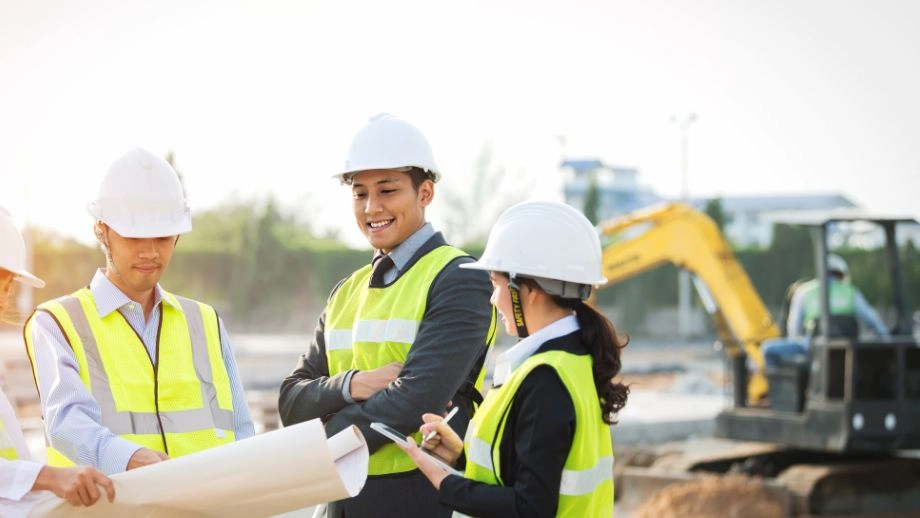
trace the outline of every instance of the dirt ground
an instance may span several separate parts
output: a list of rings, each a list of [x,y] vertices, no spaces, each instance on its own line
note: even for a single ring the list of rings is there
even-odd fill
[[[618,508],[615,514],[636,518],[724,518],[745,517],[783,518],[788,516],[787,502],[764,487],[762,481],[741,475],[709,476],[697,480],[671,484],[638,505]],[[628,384],[632,390],[682,394],[695,392],[709,394],[727,389],[728,380],[721,362],[712,352],[704,348],[690,349],[668,348],[656,350],[638,349],[624,354],[624,366],[629,366],[616,380]],[[618,461],[635,466],[642,466],[653,461],[654,456],[641,447],[631,448],[618,449]],[[646,454],[651,455],[647,460],[642,457]]]
[[[683,374],[674,372],[656,373],[628,373],[617,377],[614,381],[629,385],[631,389],[664,392],[673,390],[675,381]],[[725,385],[726,381],[724,374],[718,370],[705,373],[705,380],[710,383],[713,387],[720,387]]]
[[[787,516],[784,503],[778,496],[765,489],[761,481],[740,475],[720,477],[712,476],[699,480],[670,485],[642,504],[631,514],[631,518],[710,518],[714,517],[733,518],[751,517],[766,518],[781,518]]]

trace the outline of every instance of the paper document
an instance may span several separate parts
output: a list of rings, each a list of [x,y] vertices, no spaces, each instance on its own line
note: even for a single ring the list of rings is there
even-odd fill
[[[89,508],[75,507],[52,495],[42,500],[30,513],[29,517],[70,518],[119,518],[127,516],[140,518],[205,517],[239,518],[266,517],[357,495],[366,481],[369,453],[363,436],[356,427],[351,427],[328,439],[319,418],[230,444],[111,476],[116,488],[116,501],[110,504],[104,497]]]

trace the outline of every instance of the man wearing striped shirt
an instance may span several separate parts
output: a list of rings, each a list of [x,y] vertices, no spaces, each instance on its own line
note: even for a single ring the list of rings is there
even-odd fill
[[[114,162],[102,182],[96,200],[87,206],[95,222],[94,233],[106,257],[106,267],[98,270],[87,287],[39,306],[27,323],[24,335],[38,385],[49,445],[49,465],[89,464],[110,475],[252,436],[254,430],[228,337],[221,320],[211,306],[167,292],[158,282],[168,265],[180,234],[191,230],[191,216],[177,174],[167,162],[145,150],[135,149]]]

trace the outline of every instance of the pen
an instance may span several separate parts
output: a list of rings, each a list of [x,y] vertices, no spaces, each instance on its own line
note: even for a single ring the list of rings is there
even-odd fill
[[[455,406],[447,415],[442,421],[442,422],[446,423],[456,414],[460,407]],[[424,443],[430,440],[437,434],[437,430],[432,430],[428,435],[424,437]]]

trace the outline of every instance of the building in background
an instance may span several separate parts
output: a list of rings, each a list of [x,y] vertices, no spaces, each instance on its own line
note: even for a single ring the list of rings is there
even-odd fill
[[[656,194],[652,189],[639,183],[639,169],[607,164],[598,159],[566,159],[560,165],[560,170],[564,177],[564,192],[565,202],[580,210],[584,210],[594,181],[598,195],[597,212],[598,220],[603,221],[648,206],[667,201],[674,201]],[[841,194],[828,193],[822,194],[742,196],[719,196],[725,218],[724,235],[736,246],[769,246],[773,236],[774,216],[780,214],[816,212],[825,213],[837,210],[857,209],[858,205]],[[702,211],[711,198],[691,198],[688,203]]]
[[[564,160],[559,167],[564,177],[564,195],[566,203],[583,211],[593,181],[598,191],[597,218],[601,221],[647,206],[666,200],[653,192],[649,188],[640,186],[638,182],[639,173],[638,168],[608,165],[597,159],[585,159],[581,160]]]

